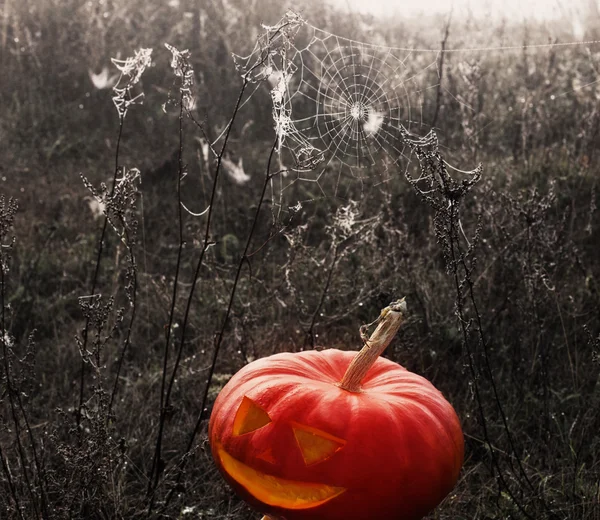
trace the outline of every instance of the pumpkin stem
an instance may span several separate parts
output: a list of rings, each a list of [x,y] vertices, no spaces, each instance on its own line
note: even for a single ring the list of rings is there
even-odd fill
[[[405,320],[405,314],[407,309],[405,298],[391,303],[390,305],[382,310],[378,319],[379,323],[376,329],[370,337],[366,339],[363,347],[352,361],[342,379],[338,384],[339,387],[352,392],[359,392],[361,388],[361,382],[364,378],[371,367],[385,350],[392,340],[400,327]]]

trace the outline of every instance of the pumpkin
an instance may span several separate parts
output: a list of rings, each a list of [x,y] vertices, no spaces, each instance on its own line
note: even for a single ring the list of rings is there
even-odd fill
[[[334,349],[278,354],[249,363],[233,376],[217,397],[209,424],[209,439],[216,464],[227,481],[240,496],[268,518],[291,520],[419,520],[434,508],[455,485],[463,462],[464,441],[459,421],[454,409],[429,381],[380,356],[403,322],[406,305],[402,299],[383,310],[378,327],[358,354]]]

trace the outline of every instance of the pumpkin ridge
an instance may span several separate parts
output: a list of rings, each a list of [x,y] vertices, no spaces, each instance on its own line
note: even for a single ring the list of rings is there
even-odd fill
[[[284,377],[295,376],[305,380],[321,380],[324,382],[337,381],[337,376],[340,369],[328,362],[327,358],[321,356],[322,352],[328,351],[306,351],[295,353],[280,353],[263,359],[269,359],[273,363],[266,366],[259,366],[253,367],[252,374],[240,374],[243,379],[245,375],[249,378],[271,377],[275,370],[279,376]],[[320,363],[326,362],[330,373],[324,373]],[[258,360],[254,363],[258,363],[263,360]],[[248,365],[240,371],[241,373]]]

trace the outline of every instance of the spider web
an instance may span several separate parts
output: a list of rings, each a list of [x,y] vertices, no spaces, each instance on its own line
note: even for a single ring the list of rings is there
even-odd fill
[[[459,79],[465,86],[464,93],[453,93],[448,87],[448,80],[442,85],[440,74],[442,53],[479,53],[574,47],[599,45],[600,40],[488,47],[461,47],[452,49],[400,48],[361,42],[339,36],[311,25],[293,11],[289,11],[275,26],[265,26],[251,53],[245,56],[233,55],[236,66],[245,81],[257,84],[243,105],[265,84],[270,94],[280,168],[279,173],[271,184],[273,204],[284,208],[284,199],[292,203],[331,197],[353,200],[366,194],[366,188],[380,186],[397,175],[417,173],[417,181],[435,182],[419,169],[414,147],[416,142],[438,145],[435,134],[450,138],[457,127],[455,118],[442,118],[436,124],[441,95],[457,107],[463,145],[476,151],[483,131],[493,126],[497,116],[493,109],[483,110],[476,97],[482,78],[478,59],[460,61],[457,68]],[[565,96],[576,97],[585,89],[596,89],[596,99],[600,94],[597,71],[592,61],[587,72],[581,71],[567,90],[556,88],[548,79],[533,98],[529,88],[516,85],[521,112],[521,135],[525,154],[530,112],[535,107],[540,117],[551,118],[558,108],[565,109],[558,101]],[[448,139],[444,139],[445,156],[452,155]],[[446,164],[458,174],[467,176],[474,173],[460,170]],[[527,65],[525,74],[533,74]]]
[[[298,181],[315,182],[323,196],[332,195],[345,198],[354,181],[376,184],[385,182],[401,168],[408,168],[410,150],[405,146],[403,136],[407,132],[421,135],[432,129],[423,120],[424,92],[438,86],[437,55],[414,54],[411,50],[404,50],[358,42],[329,33],[307,23],[295,13],[289,11],[276,26],[263,26],[265,31],[249,56],[234,55],[236,65],[245,80],[252,82],[265,81],[269,87],[273,106],[273,116],[280,162],[287,173],[280,176],[282,192]]]

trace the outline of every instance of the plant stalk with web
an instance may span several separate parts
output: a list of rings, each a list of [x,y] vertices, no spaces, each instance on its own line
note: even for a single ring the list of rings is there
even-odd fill
[[[251,81],[251,75],[246,73],[231,117],[226,127],[220,151],[216,154],[216,163],[209,205],[206,211],[206,222],[201,252],[197,261],[190,290],[188,294],[181,330],[181,335],[174,365],[167,385],[167,356],[169,339],[166,343],[161,390],[161,413],[159,421],[159,429],[147,493],[149,497],[147,516],[151,515],[160,475],[164,469],[161,464],[161,448],[166,416],[165,412],[170,405],[170,397],[182,357],[195,289],[207,251],[215,244],[211,237],[211,226],[222,165],[229,141],[230,135],[248,85]],[[240,261],[226,314],[220,332],[217,336],[212,360],[201,404],[200,412],[186,449],[177,467],[176,484],[172,487],[165,500],[164,507],[168,506],[183,475],[184,470],[202,421],[212,377],[221,343],[228,321],[242,267],[248,260],[249,249],[266,189],[273,175],[269,170],[274,147],[269,157],[269,163],[267,176],[252,228],[249,234],[244,254]],[[182,160],[183,150],[183,126],[184,114],[188,116],[204,134],[204,128],[194,118],[189,109],[189,104],[187,100],[190,95],[191,80],[193,73],[186,51],[181,52],[168,45],[173,55],[172,66],[176,75],[182,78],[179,103],[179,165],[178,198],[181,226],[182,218],[181,187],[180,182],[184,172]],[[176,296],[176,287],[172,296],[169,331],[173,320]],[[180,233],[180,247],[183,243],[183,238]],[[180,252],[178,258],[178,267],[180,262]],[[260,63],[253,67],[258,67]]]
[[[140,172],[136,169],[119,168],[120,177],[116,178],[111,191],[103,183],[99,192],[86,177],[82,176],[84,184],[103,210],[105,220],[112,228],[127,251],[127,264],[125,277],[127,281],[124,290],[131,312],[125,338],[118,356],[116,373],[105,420],[107,424],[112,415],[112,409],[117,390],[124,358],[131,343],[131,338],[137,310],[137,264],[134,250],[138,224],[136,217],[137,208],[136,201],[139,194]],[[100,304],[100,298],[93,294],[90,298],[80,298],[80,304],[86,316],[86,324],[90,325],[90,316],[87,312],[89,305]],[[86,345],[80,344],[82,359],[90,358]],[[101,366],[100,351],[97,347],[95,354],[96,358],[95,363],[96,368]],[[119,315],[124,310],[118,310]]]
[[[115,192],[118,175],[121,169],[119,164],[120,156],[120,147],[123,131],[125,118],[130,107],[141,102],[143,98],[143,93],[133,95],[133,90],[140,80],[142,75],[151,62],[152,49],[143,48],[136,52],[134,56],[124,60],[112,59],[113,63],[120,72],[120,77],[113,89],[114,95],[112,99],[118,115],[119,126],[115,152],[115,161],[111,186],[108,198],[113,199]],[[99,281],[101,263],[109,221],[108,217],[105,213],[99,240],[94,272],[89,297],[94,299]],[[84,399],[86,363],[82,356],[80,370],[79,393],[79,401],[77,411],[77,423],[78,429],[81,422]],[[90,320],[87,316],[81,336],[81,351],[85,352],[87,348]],[[125,347],[129,343],[135,311],[133,310]],[[135,265],[135,261],[131,255],[133,251],[129,249],[131,265]],[[136,291],[136,284],[134,280],[133,295]]]
[[[455,309],[459,323],[471,379],[470,383],[476,400],[484,439],[490,454],[493,473],[497,480],[500,490],[504,489],[513,503],[526,518],[534,520],[526,507],[512,490],[500,464],[499,453],[492,443],[483,406],[480,383],[482,373],[486,376],[491,386],[496,406],[501,417],[504,430],[517,465],[516,470],[509,458],[514,480],[523,481],[532,494],[536,491],[523,466],[521,458],[508,425],[508,421],[501,402],[492,368],[481,316],[476,301],[472,276],[475,262],[474,252],[479,238],[480,228],[478,227],[471,241],[467,238],[460,219],[460,206],[464,198],[480,179],[482,172],[481,165],[471,172],[460,172],[467,176],[460,182],[451,177],[448,171],[449,166],[438,150],[436,135],[432,131],[424,138],[416,138],[403,128],[401,130],[403,139],[415,154],[419,162],[420,176],[415,178],[406,170],[406,177],[417,193],[435,212],[434,224],[436,237],[441,245],[447,272],[453,278],[456,292]],[[478,362],[471,344],[471,330],[474,326],[478,339],[477,343],[481,350],[482,366]],[[466,300],[470,303],[474,316],[469,319],[465,305]],[[542,496],[542,503],[550,518],[557,518],[549,509]],[[466,250],[462,244],[463,240],[467,245]]]
[[[182,199],[181,192],[182,188],[181,183],[186,174],[183,159],[184,139],[183,134],[185,110],[193,105],[193,98],[191,92],[193,84],[194,72],[189,61],[190,55],[188,50],[180,51],[166,43],[167,49],[172,53],[171,67],[176,77],[180,78],[178,106],[179,110],[178,121],[178,133],[179,137],[177,179],[177,204],[178,242],[177,256],[168,322],[166,330],[161,382],[158,430],[155,449],[148,477],[147,497],[149,497],[148,516],[152,511],[156,489],[165,466],[162,456],[162,444],[166,418],[170,405],[170,395],[174,378],[176,374],[183,344],[183,339],[178,353],[177,362],[172,373],[171,381],[167,388],[167,378],[169,351],[174,319],[183,249],[185,244],[183,233],[184,228]]]
[[[181,337],[174,364],[165,393],[167,371],[168,337],[166,343],[161,388],[161,409],[159,421],[159,429],[153,463],[150,474],[151,478],[148,489],[150,497],[147,512],[149,517],[152,512],[156,489],[160,478],[161,448],[166,417],[165,413],[170,405],[170,397],[181,360],[185,343],[187,327],[195,290],[206,253],[215,244],[211,237],[211,225],[223,158],[229,142],[229,137],[243,98],[248,82],[245,78],[240,91],[233,113],[227,125],[220,152],[216,156],[216,164],[209,205],[206,211],[200,214],[207,215],[205,230],[201,252],[197,261],[190,290],[188,294],[181,330]],[[192,120],[204,134],[204,128],[193,116],[190,111],[191,88],[193,79],[193,70],[189,61],[189,53],[185,51],[179,51],[172,46],[167,45],[173,56],[172,67],[176,75],[182,78],[182,83],[180,87],[179,110],[178,193],[178,205],[180,228],[182,223],[181,180],[184,173],[183,158],[183,128],[184,114]],[[181,479],[190,448],[189,447],[178,466],[177,483]],[[176,281],[171,302],[170,322],[169,331],[174,317],[176,295]],[[175,485],[169,493],[165,502],[164,507],[168,505],[173,495]],[[183,238],[180,232],[180,247],[178,257],[178,267],[180,262]],[[202,406],[204,409],[205,396]],[[154,473],[154,481],[151,480]]]
[[[193,429],[190,434],[186,449],[179,462],[174,484],[171,488],[164,502],[163,509],[168,506],[183,476],[186,464],[193,449],[196,437],[200,431],[204,417],[209,390],[220,350],[233,309],[238,286],[244,265],[251,267],[250,260],[252,255],[251,247],[268,187],[275,176],[283,172],[272,172],[272,161],[283,136],[277,129],[277,119],[274,111],[277,135],[268,156],[264,181],[256,207],[253,220],[247,236],[245,247],[238,263],[226,310],[219,330],[215,336],[215,343],[203,394],[199,413]],[[232,115],[226,127],[220,152],[216,156],[216,164],[210,202],[206,212],[207,218],[202,250],[195,269],[193,281],[187,300],[178,352],[165,397],[163,409],[167,407],[170,394],[181,358],[190,311],[197,279],[198,279],[205,254],[214,243],[210,237],[214,203],[223,160],[229,141],[230,134],[248,85],[266,79],[263,73],[265,64],[274,53],[281,52],[281,48],[271,44],[271,37],[267,37],[266,43],[258,59],[245,67],[240,67],[243,83]],[[156,489],[158,485],[160,453],[160,440],[165,418],[162,414],[159,425],[159,439],[155,453],[151,474],[155,473],[154,481],[149,484],[148,492],[150,499],[147,514],[151,515]],[[287,45],[290,27],[294,26],[294,20],[288,20],[277,27],[267,28],[267,32],[283,36],[283,46]],[[182,145],[181,127],[185,105],[183,96],[180,100],[180,153]],[[190,113],[186,111],[195,124],[203,129],[193,118]],[[182,66],[186,63],[184,59]]]
[[[271,164],[276,149],[277,141],[275,141],[269,154],[266,169],[265,179],[256,208],[253,221],[246,242],[243,252],[239,259],[226,311],[218,331],[215,336],[215,342],[211,362],[209,369],[201,402],[201,407],[194,427],[190,435],[186,449],[179,465],[176,480],[178,484],[182,477],[189,454],[192,452],[196,437],[200,431],[206,410],[206,405],[208,398],[208,394],[214,373],[218,356],[232,311],[238,286],[244,265],[248,265],[251,271],[250,256],[250,249],[262,207],[268,187],[272,178],[282,172],[271,172]],[[165,502],[165,507],[168,505],[177,486],[173,486]]]

